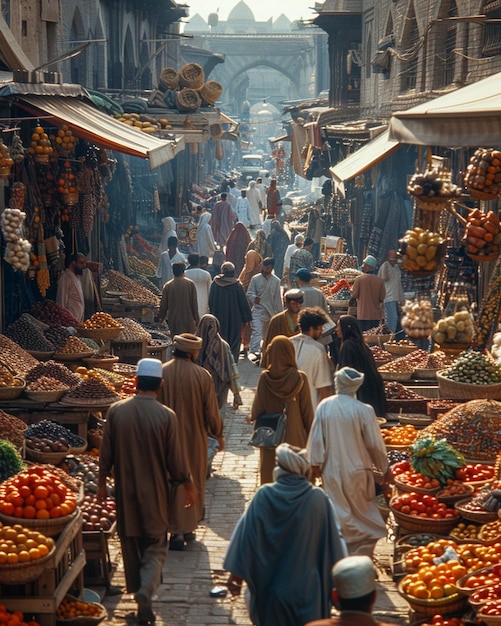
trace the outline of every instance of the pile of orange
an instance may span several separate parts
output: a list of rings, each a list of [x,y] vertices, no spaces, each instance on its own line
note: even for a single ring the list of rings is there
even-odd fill
[[[415,547],[408,551],[404,557],[404,561],[407,571],[418,570],[421,566],[432,565],[434,559],[443,555],[447,547],[452,547],[456,552],[458,549],[458,545],[452,540],[447,539],[438,539],[425,545]]]
[[[389,428],[382,428],[381,433],[385,444],[396,446],[394,445],[408,446],[414,443],[418,433],[418,430],[412,425],[403,425]]]
[[[13,612],[8,611],[6,607],[2,604],[0,604],[0,624],[6,624],[9,626],[39,626],[39,623],[35,621],[30,621],[28,622],[24,621],[24,616],[22,612],[18,610]]]
[[[56,618],[60,620],[63,619],[71,619],[76,617],[85,616],[96,617],[100,616],[103,610],[99,604],[90,602],[84,602],[76,600],[65,599],[59,606],[56,612]]]
[[[6,526],[0,527],[0,565],[9,564],[26,563],[31,561],[35,561],[48,555],[54,546],[54,540],[36,531],[25,528],[21,525],[17,524],[13,526]]]
[[[454,560],[436,565],[431,563],[421,567],[417,572],[406,575],[402,580],[401,585],[402,590],[405,594],[421,599],[433,599],[438,600],[456,594],[457,590],[455,583],[463,576],[467,573],[467,568]]]
[[[72,514],[76,507],[76,498],[74,493],[55,475],[48,470],[39,466],[35,466],[22,471],[10,478],[0,485],[0,513],[9,516],[27,519],[53,519],[67,516]]]

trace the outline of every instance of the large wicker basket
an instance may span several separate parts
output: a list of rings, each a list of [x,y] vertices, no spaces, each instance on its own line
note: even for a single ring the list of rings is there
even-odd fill
[[[203,100],[209,104],[214,105],[221,95],[223,90],[223,86],[217,81],[212,80],[203,84],[200,90],[200,94]]]
[[[492,521],[496,520],[498,517],[497,512],[484,511],[472,511],[464,507],[465,504],[471,500],[471,497],[467,497],[455,503],[455,508],[460,514],[462,518],[475,522],[479,522],[483,524]]]
[[[5,585],[18,585],[27,583],[36,580],[42,573],[45,569],[48,561],[53,557],[56,548],[55,544],[47,555],[39,559],[32,561],[22,563],[10,564],[5,563],[0,565],[0,584]],[[25,527],[24,521],[16,517],[16,523],[22,522]]]
[[[420,599],[405,593],[402,588],[402,582],[400,582],[397,588],[401,596],[408,602],[412,609],[418,613],[429,615],[442,615],[459,611],[467,605],[467,597],[458,592],[450,596],[438,599]]]
[[[13,526],[14,525],[19,524],[31,530],[35,530],[49,537],[53,537],[59,534],[64,529],[66,525],[74,521],[81,513],[80,509],[77,507],[73,513],[64,517],[47,519],[33,519],[21,518],[10,516],[0,513],[0,521],[7,525]]]
[[[407,345],[401,345],[393,344],[388,342],[383,344],[384,349],[388,352],[392,354],[401,356],[406,355],[418,349],[417,345],[413,346]]]
[[[440,490],[440,486],[431,489],[427,489],[419,487],[412,486],[398,480],[398,476],[394,476],[394,482],[395,486],[399,491],[409,493],[415,492],[416,493],[434,495]]]
[[[78,334],[83,337],[95,340],[111,340],[116,339],[119,335],[123,328],[121,325],[120,327],[91,329],[88,329],[81,327],[77,329]]]
[[[67,451],[61,452],[41,452],[32,448],[26,447],[25,450],[25,454],[27,458],[38,463],[45,464],[51,464],[57,466],[67,455],[71,454],[69,447]]]
[[[196,63],[189,63],[184,65],[179,72],[179,86],[183,88],[199,89],[203,86],[205,78],[202,66]]]
[[[405,514],[395,509],[390,502],[390,508],[397,524],[405,531],[412,533],[418,532],[431,533],[443,535],[448,535],[458,522],[460,516],[453,518],[443,518],[439,519],[431,518],[424,518]]]
[[[9,400],[18,398],[22,394],[26,387],[26,383],[23,379],[19,379],[24,383],[22,385],[14,386],[10,386],[0,387],[0,400]]]
[[[501,383],[485,385],[479,385],[467,383],[462,383],[451,380],[447,378],[443,375],[444,369],[436,373],[441,399],[442,398],[462,400],[481,399],[501,399]]]
[[[179,82],[179,77],[178,73],[173,67],[167,67],[162,69],[159,80],[159,89],[164,90],[174,90],[178,88]]]
[[[199,94],[195,89],[189,88],[184,88],[181,90],[176,92],[176,106],[179,111],[186,111],[184,112],[196,111],[201,105],[201,98]]]

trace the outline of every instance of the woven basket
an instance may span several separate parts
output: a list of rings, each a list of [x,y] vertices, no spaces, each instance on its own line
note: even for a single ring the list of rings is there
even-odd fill
[[[210,104],[214,105],[221,95],[223,91],[223,86],[217,81],[212,80],[203,84],[200,90],[200,94],[203,100]]]
[[[8,516],[0,512],[0,521],[4,523],[4,525],[14,525],[19,524],[31,530],[35,530],[43,534],[48,537],[53,537],[59,534],[65,527],[69,523],[74,521],[81,514],[78,506],[72,514],[63,517],[51,519],[31,519]]]
[[[74,438],[78,441],[79,445],[71,445],[70,448],[70,454],[82,454],[87,448],[87,441],[84,439],[80,437],[76,437]]]
[[[89,602],[89,604],[95,605],[101,609],[100,613],[96,616],[83,616],[85,615],[64,619],[56,618],[56,624],[61,626],[65,625],[70,626],[70,625],[81,626],[95,626],[105,619],[108,615],[106,607],[100,603],[96,602]],[[79,599],[75,597],[68,594],[65,598],[66,600],[75,601]]]
[[[33,156],[33,160],[37,163],[48,163],[49,161],[49,154],[43,153],[39,153],[41,154],[36,154]]]
[[[184,65],[179,72],[179,86],[183,88],[199,89],[203,86],[205,78],[202,66],[196,63],[189,63]]]
[[[411,549],[418,547],[418,545],[425,545],[431,541],[437,541],[442,536],[432,533],[414,533],[409,535],[406,535],[395,542],[395,547],[402,548],[406,550]],[[410,539],[414,537],[419,537],[421,536],[425,537],[425,541],[421,542],[416,545],[409,543]]]
[[[412,346],[392,344],[390,343],[384,343],[383,346],[386,351],[392,354],[397,355],[406,355],[414,351],[418,348],[417,345]]]
[[[471,187],[468,187],[467,190],[470,196],[476,199],[487,201],[491,201],[495,200],[499,197],[498,194],[495,194],[489,193],[475,189]]]
[[[492,571],[493,566],[489,566],[471,571],[457,580],[455,585],[459,591],[463,594],[468,596],[472,594],[476,591],[485,587],[489,586],[488,584],[480,586],[474,588],[466,587],[464,585],[466,581],[470,576],[475,575],[479,575],[486,574]]]
[[[484,615],[481,608],[477,612],[477,618],[481,621],[479,622],[488,626],[501,626],[501,616]]]
[[[23,385],[17,386],[0,387],[0,400],[9,400],[18,398],[22,394],[26,387],[26,382],[23,380]],[[19,377],[14,377],[21,380]]]
[[[416,368],[413,375],[417,378],[419,379],[434,380],[436,379],[436,374],[438,370],[438,368]]]
[[[61,353],[56,352],[54,355],[54,359],[61,361],[79,361],[94,354],[96,351],[90,350],[83,352]]]
[[[415,200],[417,208],[424,211],[440,211],[447,208],[450,204],[454,196],[441,196],[435,197],[417,196],[413,196]]]
[[[28,447],[25,447],[25,453],[26,457],[30,459],[39,463],[46,464],[58,465],[66,456],[70,454],[70,449],[64,452],[41,452]]]
[[[424,428],[432,423],[433,419],[426,415],[420,414],[406,414],[402,413],[397,416],[400,423],[404,425],[411,425],[418,429]]]
[[[30,399],[37,402],[47,403],[56,402],[70,389],[66,388],[58,390],[50,391],[34,391],[26,390],[25,395]]]
[[[36,351],[27,350],[28,353],[32,356],[40,361],[45,361],[51,359],[54,353],[54,351],[50,352],[46,352]]]
[[[479,511],[473,511],[466,509],[463,505],[470,501],[471,498],[467,497],[460,500],[455,503],[455,508],[460,514],[462,518],[476,522],[485,523],[496,520],[498,517],[497,512],[493,512],[487,511],[483,512]]]
[[[114,356],[107,358],[99,358],[99,356],[92,356],[94,357],[89,357],[82,359],[89,367],[93,368],[97,367],[98,368],[109,370],[111,371],[113,369],[113,365],[119,361],[119,356]]]
[[[408,602],[412,609],[418,613],[429,615],[433,615],[438,614],[442,615],[455,612],[464,608],[467,604],[467,597],[458,592],[450,596],[439,599],[422,599],[411,596],[403,592],[402,587],[402,582],[399,582],[397,589],[401,596]]]
[[[437,372],[436,376],[438,382],[440,397],[443,398],[464,400],[479,399],[501,399],[501,383],[485,385],[478,385],[467,383],[462,383],[450,380],[442,375],[443,370]]]
[[[458,517],[454,518],[437,519],[431,518],[423,518],[402,513],[393,508],[390,501],[390,508],[397,523],[403,530],[413,533],[419,532],[439,534],[442,535],[448,535],[450,531],[454,528],[458,521]]]
[[[469,497],[469,493],[473,493],[474,488],[466,483],[464,483],[468,490],[467,492],[448,496],[440,496],[440,489],[435,495],[441,502],[445,503],[448,507],[453,506],[458,502],[465,499]]]
[[[395,477],[394,480],[395,487],[400,491],[408,493],[412,493],[413,492],[423,494],[434,495],[440,490],[440,486],[430,489],[421,488],[410,485],[399,481],[397,477]]]
[[[184,111],[188,112],[197,110],[201,105],[201,99],[199,93],[195,89],[189,88],[184,88],[181,90],[176,92],[176,106],[179,111]]]
[[[117,338],[120,333],[123,329],[121,325],[120,327],[91,329],[88,329],[81,327],[77,329],[78,334],[83,337],[92,339],[97,340],[112,340]]]
[[[0,564],[0,584],[5,585],[11,585],[24,584],[36,580],[42,573],[45,570],[47,562],[53,558],[56,547],[55,544],[46,556],[36,560],[24,563],[10,564]],[[22,519],[16,518],[16,524],[22,522],[24,526],[27,526]]]
[[[381,370],[378,370],[385,381],[399,381],[401,382],[410,380],[412,376],[413,372],[393,372]]]
[[[385,344],[383,343],[388,341],[392,338],[392,334],[370,335],[365,334],[363,336],[365,343],[370,344],[374,344],[383,345]]]
[[[484,255],[467,253],[467,256],[471,259],[477,262],[491,262],[496,261],[499,257],[499,253],[489,254]]]
[[[178,73],[173,67],[167,67],[162,69],[159,79],[159,89],[164,91],[169,89],[174,90],[178,89],[179,81],[179,77]]]

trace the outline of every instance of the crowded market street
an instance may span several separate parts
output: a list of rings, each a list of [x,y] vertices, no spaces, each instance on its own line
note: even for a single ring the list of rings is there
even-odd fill
[[[212,598],[209,593],[213,586],[225,586],[229,574],[222,569],[223,560],[233,528],[250,501],[259,485],[259,452],[247,444],[250,432],[246,417],[250,410],[260,369],[246,359],[240,358],[239,365],[243,404],[238,411],[233,411],[229,403],[224,410],[226,449],[214,457],[212,477],[206,483],[206,517],[196,532],[196,541],[188,543],[184,552],[169,552],[163,571],[163,579],[153,606],[159,626],[206,626],[226,624],[251,625],[243,597],[233,598],[229,593],[226,597]],[[393,542],[383,539],[377,545],[375,559],[378,575],[378,590],[374,614],[375,618],[401,625],[410,623],[408,604],[397,592],[390,568],[390,559],[393,553]],[[108,611],[109,618],[102,624],[135,624],[136,603],[131,594],[106,595],[102,601]],[[111,560],[116,567],[112,579],[112,587],[124,587],[124,573],[118,549],[118,539],[111,543]],[[102,594],[105,589],[95,589]]]

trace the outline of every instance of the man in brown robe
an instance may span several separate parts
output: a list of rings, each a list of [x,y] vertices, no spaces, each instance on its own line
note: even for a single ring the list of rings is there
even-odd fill
[[[175,411],[179,421],[183,449],[187,449],[189,462],[191,479],[194,487],[195,505],[189,509],[185,509],[183,489],[179,488],[175,494],[172,514],[169,521],[171,550],[183,550],[186,541],[194,539],[194,532],[204,515],[205,487],[208,465],[208,434],[219,441],[219,451],[224,448],[223,424],[220,414],[213,380],[209,372],[196,363],[202,344],[202,339],[190,333],[184,333],[174,337],[172,359],[163,365],[163,384],[159,397],[161,401]]]
[[[274,315],[271,319],[269,323],[266,335],[263,339],[261,350],[262,357],[260,364],[264,368],[268,367],[268,363],[266,355],[266,349],[274,337],[278,335],[282,335],[289,337],[299,334],[300,330],[298,319],[298,315],[303,303],[304,292],[299,289],[290,289],[284,294],[286,309],[281,312]]]
[[[158,317],[161,322],[166,319],[171,333],[172,337],[183,332],[187,332],[194,333],[199,322],[198,301],[195,283],[185,276],[186,265],[182,262],[175,262],[172,266],[174,278],[169,281],[164,285],[160,304]]]
[[[114,471],[118,534],[120,538],[126,579],[127,591],[134,594],[138,607],[138,619],[140,623],[150,623],[156,621],[151,605],[152,597],[160,584],[162,568],[167,554],[167,534],[170,509],[168,498],[169,489],[174,485],[183,485],[184,506],[192,509],[193,499],[186,450],[182,443],[178,422],[175,413],[155,400],[158,390],[162,384],[162,363],[157,359],[142,359],[138,364],[136,380],[136,396],[115,403],[109,409],[103,432],[100,455],[98,498],[103,501],[107,496],[106,478]]]

